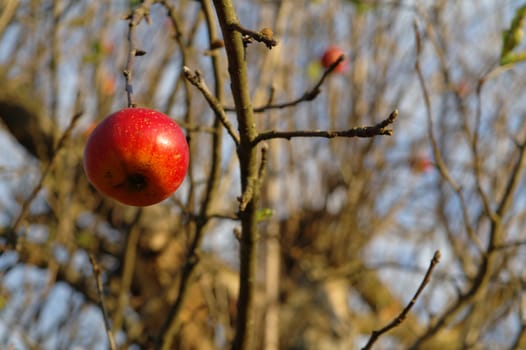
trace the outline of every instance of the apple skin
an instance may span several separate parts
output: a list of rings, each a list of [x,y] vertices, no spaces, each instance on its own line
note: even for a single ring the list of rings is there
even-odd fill
[[[336,46],[331,46],[326,49],[321,59],[321,63],[324,68],[327,68],[339,58],[340,56],[345,54],[343,50]],[[340,63],[338,64],[334,70],[334,72],[341,73],[343,73],[346,69],[347,68],[346,59],[345,59]]]
[[[124,204],[136,206],[147,206],[155,204],[169,197],[181,184],[186,174],[189,163],[189,151],[185,136],[177,123],[161,112],[144,108],[125,108],[110,115],[97,125],[88,138],[84,152],[83,164],[85,172],[91,184],[103,194]]]

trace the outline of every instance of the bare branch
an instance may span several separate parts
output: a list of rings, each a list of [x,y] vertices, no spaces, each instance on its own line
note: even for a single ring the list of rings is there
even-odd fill
[[[230,29],[240,32],[243,36],[245,44],[250,42],[252,39],[265,44],[268,49],[272,49],[273,47],[277,46],[278,43],[273,37],[272,31],[267,28],[265,28],[258,32],[245,28],[239,23],[233,23],[230,25]]]
[[[0,16],[0,36],[2,36],[4,32],[4,31],[8,24],[12,19],[16,12],[16,10],[19,4],[19,0],[6,0],[6,2],[4,2],[2,12]]]
[[[199,262],[199,251],[207,223],[215,215],[209,213],[210,206],[218,192],[218,188],[220,180],[221,160],[223,155],[222,146],[222,123],[236,141],[237,135],[224,112],[221,108],[214,110],[216,117],[213,124],[213,149],[211,153],[211,163],[208,179],[199,214],[191,215],[195,223],[193,231],[193,236],[186,254],[187,258],[181,272],[181,278],[179,282],[178,294],[176,299],[167,312],[167,316],[155,341],[155,349],[170,349],[175,335],[180,329],[182,321],[180,314],[189,295],[189,288]],[[210,55],[214,76],[214,95],[210,92],[196,71],[195,78],[199,77],[200,85],[204,90],[209,98],[214,101],[213,105],[221,107],[223,81],[220,70],[220,64],[218,55]],[[212,5],[210,0],[201,0],[201,7],[208,31],[210,46],[218,40]],[[180,43],[183,56],[183,74],[187,75],[189,71],[184,65],[185,50],[179,29],[177,39]],[[163,0],[175,27],[179,28],[172,8]],[[237,221],[236,215],[228,215],[216,214],[216,218],[226,218]],[[187,77],[185,86],[193,81]],[[188,202],[193,203],[191,195]],[[191,92],[187,87],[187,95]],[[187,107],[190,108],[189,98]],[[190,208],[184,210],[189,212]]]
[[[282,138],[290,140],[291,138],[300,137],[320,137],[324,138],[347,137],[360,137],[367,138],[380,135],[392,135],[393,131],[394,130],[386,128],[394,122],[398,115],[398,111],[394,110],[386,119],[373,126],[356,127],[345,130],[327,130],[323,131],[315,130],[276,131],[268,131],[260,134],[252,141],[256,144],[264,140]]]
[[[0,247],[0,254],[4,252],[4,250],[14,247],[18,250],[17,243],[18,239],[17,232],[20,226],[27,214],[30,206],[33,201],[42,188],[44,181],[49,174],[55,162],[58,153],[65,145],[83,112],[79,112],[72,117],[68,126],[61,136],[53,153],[51,156],[50,160],[43,171],[37,184],[33,189],[31,193],[23,203],[19,214],[6,235],[6,243],[5,247]]]
[[[461,204],[464,226],[470,238],[476,245],[480,253],[484,250],[480,240],[473,230],[472,226],[470,225],[471,221],[465,197],[462,192],[462,188],[451,175],[442,157],[433,129],[433,115],[429,93],[425,81],[421,68],[420,63],[422,48],[422,42],[418,24],[416,20],[413,23],[413,27],[415,35],[416,53],[415,68],[422,91],[427,116],[428,130],[428,135],[434,155],[436,167],[442,177],[451,187],[459,199]]]
[[[112,350],[116,350],[116,346],[114,338],[111,329],[110,323],[106,309],[104,301],[103,292],[101,272],[100,267],[97,262],[94,256],[90,254],[89,258],[92,265],[99,299],[99,306],[101,310],[103,317],[110,348]]]
[[[261,148],[261,157],[260,166],[258,172],[258,180],[261,182],[265,176],[266,168],[268,160],[268,144],[264,143]]]
[[[134,9],[132,13],[124,19],[129,20],[129,25],[128,38],[129,46],[127,59],[127,63],[123,71],[123,74],[125,78],[125,88],[127,96],[128,107],[134,107],[133,98],[132,99],[133,89],[132,83],[133,79],[133,65],[135,56],[142,56],[147,53],[143,50],[137,49],[136,28],[144,17],[149,22],[149,8],[154,1],[152,0],[144,0],[141,5]]]
[[[132,284],[133,275],[137,253],[137,246],[141,231],[137,225],[143,212],[142,208],[137,210],[130,227],[127,237],[126,248],[124,252],[122,274],[122,282],[118,297],[118,304],[116,308],[113,326],[116,331],[120,330],[122,326],[126,308],[129,307],[128,293],[130,292],[130,288]]]
[[[264,176],[267,162],[268,158],[268,145],[264,143],[261,149],[261,159],[257,178],[253,178],[249,180],[248,184],[240,199],[239,209],[241,212],[245,210],[247,205],[253,196],[255,191],[259,191],[262,179]]]
[[[421,37],[418,25],[415,19],[413,24],[415,33],[416,53],[415,67],[424,97],[424,101],[426,109],[428,126],[428,132],[438,170],[446,181],[450,183],[454,190],[457,191],[460,189],[460,185],[452,178],[442,158],[433,129],[433,115],[431,105],[430,97],[420,65],[420,61],[422,46]]]
[[[203,79],[198,71],[192,72],[188,67],[184,67],[183,70],[186,79],[193,85],[199,89],[209,104],[209,105],[214,111],[236,144],[239,144],[240,141],[239,136],[232,125],[220,103],[215,96],[211,93]]]
[[[378,330],[373,331],[366,345],[361,350],[366,350],[371,349],[372,345],[379,339],[379,337],[388,332],[392,329],[400,325],[406,318],[409,312],[416,302],[418,298],[430,280],[431,275],[435,267],[439,262],[441,257],[441,253],[438,249],[434,254],[426,273],[417,290],[413,297],[410,301],[398,316],[392,320],[389,324],[382,328]]]
[[[326,79],[334,70],[345,58],[345,56],[341,55],[324,71],[322,75],[318,81],[313,87],[306,91],[299,97],[294,100],[288,102],[272,104],[272,102],[274,95],[274,91],[273,87],[267,103],[263,106],[257,107],[253,109],[253,113],[262,113],[274,109],[281,109],[295,106],[303,102],[307,102],[313,100],[320,94],[322,85]],[[235,108],[231,107],[225,107],[224,110],[228,112],[232,112],[235,111]]]
[[[222,31],[228,60],[228,69],[231,80],[230,85],[237,112],[237,117],[240,140],[237,150],[241,177],[241,193],[245,193],[251,184],[258,175],[257,149],[253,141],[257,135],[256,123],[253,111],[249,85],[247,64],[244,56],[245,50],[243,39],[241,33],[231,28],[235,26],[240,27],[236,12],[232,1],[224,0],[213,0]],[[259,203],[259,191],[254,191],[244,210],[239,212],[242,230],[240,242],[239,294],[237,304],[236,329],[232,347],[239,350],[251,349],[255,333],[255,302],[257,259],[257,252],[258,227],[257,210]]]

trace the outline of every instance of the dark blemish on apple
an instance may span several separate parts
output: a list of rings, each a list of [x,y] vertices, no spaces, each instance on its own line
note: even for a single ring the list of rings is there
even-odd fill
[[[147,185],[148,182],[146,177],[142,174],[138,173],[133,173],[126,177],[126,184],[129,189],[136,191],[140,191],[144,189]]]

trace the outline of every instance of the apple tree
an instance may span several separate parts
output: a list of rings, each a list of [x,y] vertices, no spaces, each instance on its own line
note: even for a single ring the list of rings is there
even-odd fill
[[[0,5],[0,201],[0,347],[10,349],[354,349],[404,349],[525,348],[524,285],[524,158],[526,135],[523,98],[524,44],[522,40],[526,3],[485,0],[475,5],[468,1],[232,0],[130,0],[108,1],[66,0],[5,0]],[[148,206],[124,205],[96,190],[83,170],[84,149],[96,126],[109,114],[125,109],[153,109],[168,115],[183,129],[190,156],[187,174],[177,191],[163,202]],[[97,138],[97,162],[108,159],[107,137]]]

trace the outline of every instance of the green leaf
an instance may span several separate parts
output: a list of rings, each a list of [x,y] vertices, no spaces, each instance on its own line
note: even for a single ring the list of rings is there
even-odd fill
[[[501,66],[512,64],[515,64],[526,60],[526,51],[522,51],[524,52],[516,53],[509,53],[501,58],[500,63]]]
[[[320,60],[314,60],[310,62],[309,63],[307,67],[307,75],[309,79],[313,81],[319,78],[320,73],[321,75],[322,69],[321,65],[319,61]]]
[[[81,231],[76,237],[76,242],[79,247],[85,249],[89,249],[93,247],[96,243],[96,239],[91,232],[85,231]]]
[[[258,210],[256,214],[256,220],[259,221],[263,221],[268,220],[273,216],[274,212],[274,210],[270,208],[263,208],[259,210]]]
[[[136,7],[142,3],[142,0],[129,0],[129,5],[131,9],[135,8]]]
[[[351,3],[355,6],[355,7],[358,13],[363,13],[372,9],[374,9],[375,5],[371,3],[361,0],[346,0]]]
[[[524,26],[524,22],[526,15],[526,5],[525,5],[516,10],[514,17],[508,30],[503,31],[502,36],[501,62],[501,66],[503,61],[511,52],[514,49],[520,44],[524,36],[524,32],[522,28]]]

